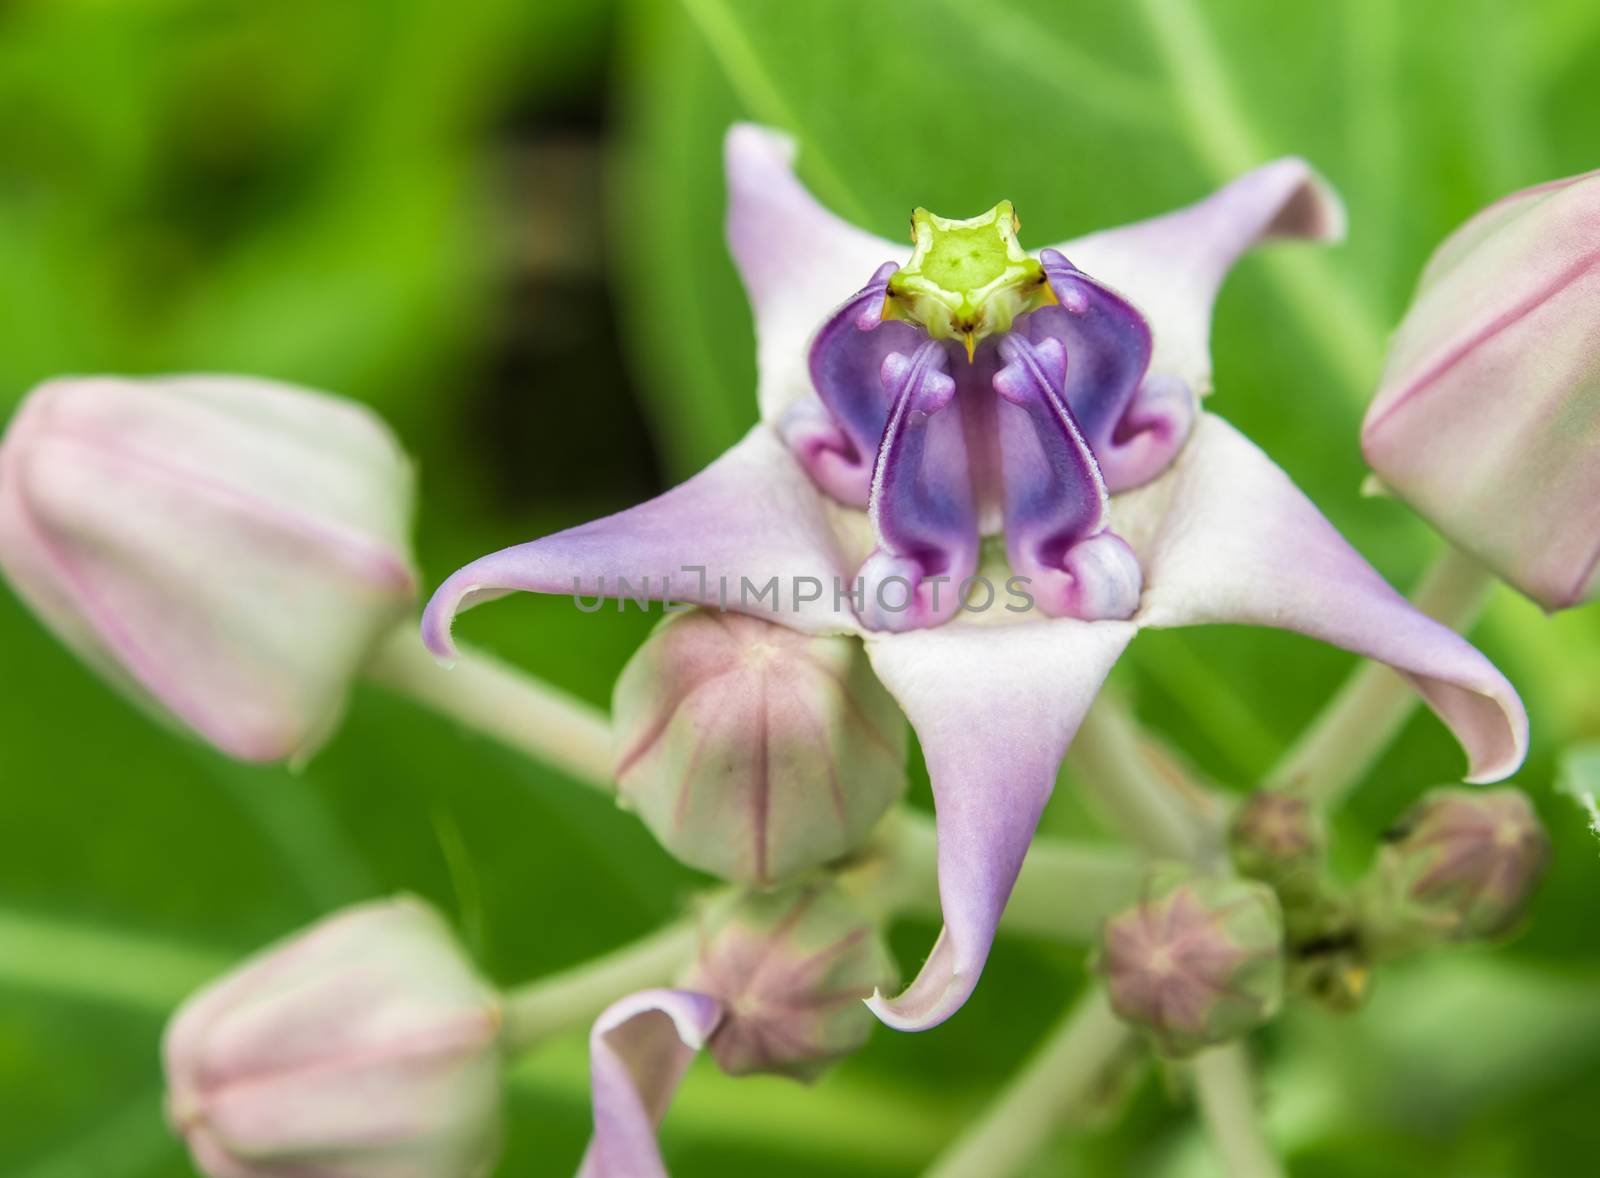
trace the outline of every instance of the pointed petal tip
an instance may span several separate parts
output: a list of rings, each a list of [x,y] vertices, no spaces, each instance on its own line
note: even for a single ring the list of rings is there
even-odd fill
[[[1348,226],[1346,207],[1336,188],[1308,160],[1298,156],[1287,156],[1263,166],[1262,171],[1282,171],[1294,189],[1269,229],[1269,235],[1297,238],[1335,245],[1345,239]]]
[[[453,623],[464,595],[456,590],[454,584],[458,575],[448,579],[433,595],[423,613],[420,628],[423,644],[443,667],[453,666],[459,655],[452,633]]]
[[[1529,741],[1529,717],[1519,695],[1507,680],[1497,675],[1499,682],[1493,689],[1485,688],[1482,693],[1500,711],[1505,723],[1503,738],[1495,741],[1490,747],[1466,746],[1469,762],[1468,772],[1462,779],[1469,784],[1489,784],[1505,780],[1521,768],[1527,756]]]
[[[864,1000],[865,1006],[886,1026],[897,1031],[912,1033],[930,1030],[948,1020],[963,1006],[975,986],[962,984],[957,975],[951,975],[938,989],[936,994],[924,997],[919,991],[925,989],[921,977],[897,997],[891,998],[876,990],[871,998]]]
[[[891,998],[878,989],[865,1002],[870,1011],[886,1026],[901,1032],[920,1032],[934,1028],[947,1020],[960,1010],[975,989],[983,964],[981,958],[974,968],[963,968],[956,960],[957,955],[947,927],[940,935],[918,975],[899,995]]]
[[[729,126],[724,138],[725,163],[731,173],[737,163],[752,162],[764,159],[775,160],[785,166],[792,165],[797,153],[797,144],[792,136],[778,129],[756,122],[737,122]]]

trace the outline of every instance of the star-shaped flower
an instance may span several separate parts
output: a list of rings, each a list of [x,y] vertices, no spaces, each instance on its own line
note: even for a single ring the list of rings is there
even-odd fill
[[[972,991],[1067,746],[1113,664],[1140,629],[1237,622],[1291,629],[1387,663],[1409,680],[1464,744],[1473,782],[1510,774],[1525,756],[1526,713],[1506,679],[1464,639],[1415,610],[1368,565],[1267,456],[1223,420],[1198,408],[1210,386],[1209,327],[1214,294],[1238,255],[1265,238],[1334,239],[1343,230],[1340,205],[1304,162],[1289,158],[1260,167],[1195,205],[1018,258],[1008,208],[967,223],[918,216],[917,269],[897,282],[907,250],[846,223],[821,207],[793,176],[789,139],[746,124],[728,134],[729,240],[757,318],[759,423],[731,450],[686,483],[630,510],[479,559],[447,579],[425,612],[424,637],[443,658],[453,653],[449,629],[460,608],[510,590],[612,596],[644,588],[648,596],[758,614],[803,632],[860,634],[876,672],[907,713],[927,759],[937,810],[944,931],[907,991],[871,1002],[880,1019],[902,1029],[927,1029],[956,1012]],[[972,233],[967,267],[939,233]],[[1028,285],[1037,265],[1049,292]]]

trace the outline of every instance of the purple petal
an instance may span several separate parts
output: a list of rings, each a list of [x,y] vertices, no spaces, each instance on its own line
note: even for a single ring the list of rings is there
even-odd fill
[[[1032,313],[1020,327],[1037,345],[1054,338],[1064,346],[1069,359],[1064,398],[1095,457],[1109,491],[1114,494],[1149,481],[1168,466],[1189,433],[1197,407],[1188,384],[1168,374],[1146,377],[1152,346],[1150,330],[1142,315],[1127,300],[1079,270],[1056,250],[1045,250],[1039,255],[1059,305]]]
[[[921,332],[907,323],[881,320],[888,276],[898,267],[891,261],[878,268],[868,284],[838,308],[819,330],[810,350],[809,371],[817,395],[792,402],[778,428],[819,486],[846,505],[865,509],[868,503],[874,463],[886,428],[892,403],[879,375],[885,359],[893,352],[911,353],[919,344]]]
[[[595,1021],[590,1037],[594,1135],[580,1167],[577,1178],[667,1178],[654,1132],[695,1054],[702,1048],[723,1014],[719,1002],[703,994],[682,990],[652,989],[630,995],[609,1006]]]
[[[902,630],[938,624],[957,612],[960,584],[976,570],[979,540],[961,413],[954,406],[956,383],[947,372],[949,344],[927,340],[910,356],[892,352],[883,362],[880,379],[894,405],[874,469],[870,514],[879,545],[860,569],[865,605],[858,608],[864,624],[873,629]]]
[[[443,659],[455,656],[450,630],[458,611],[513,590],[593,597],[641,596],[652,601],[693,602],[763,616],[804,632],[852,632],[859,627],[834,590],[844,576],[824,500],[773,430],[760,425],[697,476],[651,501],[602,519],[483,557],[453,574],[435,593],[423,616],[423,637],[430,650]],[[704,574],[684,571],[686,566],[704,566]],[[776,594],[762,591],[775,578]]]
[[[922,744],[937,808],[939,882],[945,927],[916,980],[896,999],[877,994],[868,1004],[883,1022],[900,1030],[927,1030],[957,1012],[978,983],[999,919],[1057,775],[1064,752],[1105,677],[1136,630],[1132,623],[1061,620],[1004,626],[953,623],[934,629],[868,638],[867,649],[875,671],[905,711]]]
[[[753,124],[732,126],[724,144],[729,194],[727,232],[730,247],[753,307],[757,334],[760,408],[763,420],[776,423],[790,403],[811,393],[805,360],[807,340],[846,294],[886,259],[906,259],[909,246],[887,242],[852,225],[823,208],[793,174],[794,143],[788,136]]]
[[[1005,492],[1005,544],[1013,570],[1026,577],[1041,609],[1052,616],[1089,619],[1130,617],[1138,606],[1142,576],[1132,550],[1119,538],[1105,530],[1108,500],[1095,458],[1062,398],[1068,372],[1068,357],[1060,341],[1051,337],[1037,346],[1013,334],[1001,340],[998,351],[1004,363],[992,383],[999,396],[998,423]]]
[[[1468,780],[1478,782],[1502,779],[1521,765],[1527,746],[1527,715],[1514,689],[1489,661],[1458,634],[1416,610],[1361,557],[1266,455],[1222,419],[1204,413],[1170,476],[1117,506],[1117,519],[1140,554],[1146,574],[1144,606],[1137,620],[1143,626],[1170,627],[1216,623],[1245,623],[1293,630],[1389,664],[1414,686],[1462,743],[1470,762]]]
[[[1212,306],[1217,290],[1239,256],[1258,242],[1272,238],[1340,239],[1344,229],[1343,208],[1332,191],[1302,159],[1285,158],[1255,169],[1196,204],[1151,219],[1103,231],[1056,247],[1085,271],[1129,298],[1148,321],[1155,341],[1150,371],[1183,379],[1197,396],[1210,392],[1209,334]]]

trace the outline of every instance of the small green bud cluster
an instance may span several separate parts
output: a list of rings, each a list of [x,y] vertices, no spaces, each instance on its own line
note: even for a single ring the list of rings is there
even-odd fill
[[[1549,841],[1525,794],[1511,787],[1485,791],[1443,787],[1430,792],[1389,831],[1373,864],[1352,888],[1343,886],[1330,872],[1321,817],[1308,800],[1284,791],[1262,790],[1251,794],[1236,811],[1228,833],[1231,856],[1239,873],[1272,886],[1284,910],[1289,989],[1337,1009],[1354,1009],[1366,998],[1374,966],[1387,959],[1448,944],[1501,939],[1517,927],[1548,861]]]
[[[1502,940],[1517,929],[1550,859],[1550,841],[1525,793],[1505,787],[1489,791],[1443,788],[1430,791],[1388,831],[1373,868],[1356,892],[1364,923],[1380,954],[1393,955],[1445,943]]]

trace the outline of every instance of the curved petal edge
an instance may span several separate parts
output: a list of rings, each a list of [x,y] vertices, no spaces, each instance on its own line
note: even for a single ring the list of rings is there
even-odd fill
[[[1013,626],[948,623],[940,628],[869,637],[867,647],[875,672],[904,709],[923,746],[937,809],[939,886],[945,926],[923,967],[907,989],[893,999],[877,993],[867,1004],[884,1024],[906,1032],[930,1029],[958,1011],[976,987],[1003,911],[1070,742],[1110,669],[1137,630],[1132,623],[1057,619]]]
[[[1407,679],[1458,738],[1468,757],[1467,781],[1486,782],[1504,778],[1520,767],[1527,750],[1529,720],[1515,689],[1487,658],[1456,632],[1419,611],[1362,558],[1272,460],[1224,420],[1205,413],[1171,474],[1158,483],[1166,504],[1153,528],[1134,541],[1147,571],[1144,605],[1136,621],[1151,628],[1237,622],[1292,630],[1387,664]]]

